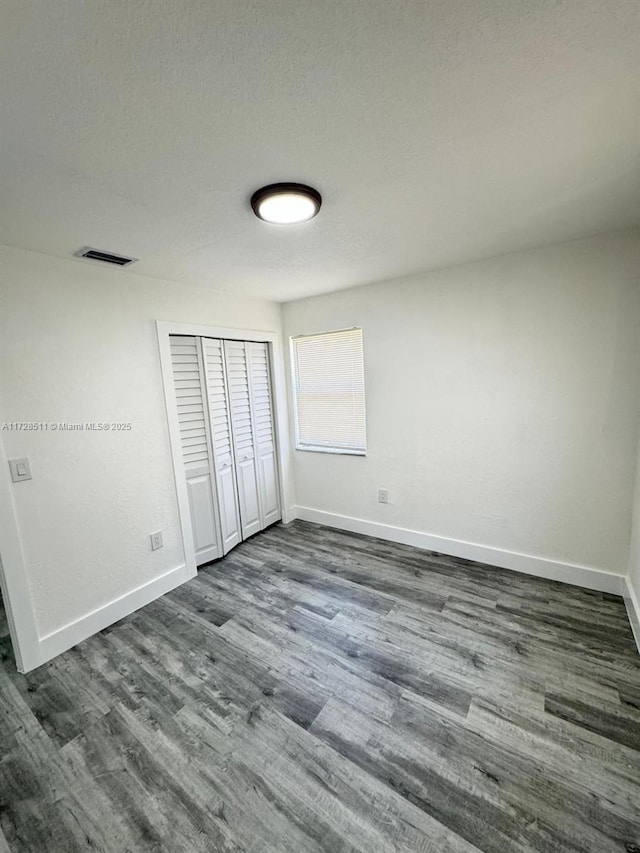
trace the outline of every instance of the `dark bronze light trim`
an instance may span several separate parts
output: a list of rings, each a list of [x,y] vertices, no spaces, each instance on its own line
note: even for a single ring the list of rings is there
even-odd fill
[[[319,192],[312,187],[302,184],[290,182],[284,182],[282,183],[275,183],[258,189],[251,197],[251,206],[255,215],[263,221],[269,221],[263,219],[259,214],[260,205],[265,199],[276,195],[289,194],[296,194],[310,199],[314,204],[316,209],[311,219],[316,216],[320,209],[322,204],[322,198]]]

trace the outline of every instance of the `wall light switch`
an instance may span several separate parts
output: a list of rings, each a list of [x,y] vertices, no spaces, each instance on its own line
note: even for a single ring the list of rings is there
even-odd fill
[[[161,530],[151,534],[150,533],[151,549],[153,550],[157,550],[163,547],[163,539]]]
[[[11,476],[13,482],[20,482],[32,479],[32,476],[30,468],[30,464],[28,458],[24,457],[25,458],[18,458],[9,460]]]
[[[389,503],[389,489],[379,488],[378,491],[378,502],[383,503]]]

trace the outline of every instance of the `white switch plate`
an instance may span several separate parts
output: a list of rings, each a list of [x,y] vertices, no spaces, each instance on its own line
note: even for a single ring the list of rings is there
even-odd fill
[[[161,531],[157,531],[157,532],[150,534],[151,548],[153,550],[157,550],[163,547],[163,540]]]
[[[32,479],[29,460],[26,457],[9,460],[11,476],[13,482],[20,482]]]
[[[378,491],[378,502],[387,504],[389,501],[389,489],[379,488]]]

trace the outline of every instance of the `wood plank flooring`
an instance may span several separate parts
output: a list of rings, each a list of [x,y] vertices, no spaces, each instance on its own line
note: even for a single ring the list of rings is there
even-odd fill
[[[298,521],[257,535],[184,586],[25,677],[15,672],[10,659],[0,662],[0,852],[186,851],[418,853],[607,853],[640,851],[640,663],[621,599]]]

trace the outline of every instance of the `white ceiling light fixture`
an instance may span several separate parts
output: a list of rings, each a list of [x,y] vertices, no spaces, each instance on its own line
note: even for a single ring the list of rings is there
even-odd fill
[[[322,200],[319,192],[310,186],[294,183],[278,183],[263,187],[255,192],[251,199],[251,206],[256,216],[266,222],[276,224],[293,224],[307,221],[316,216],[320,209]]]

